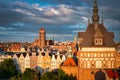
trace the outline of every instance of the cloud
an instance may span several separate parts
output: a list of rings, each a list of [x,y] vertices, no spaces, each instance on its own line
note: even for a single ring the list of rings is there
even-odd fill
[[[4,32],[2,31],[6,31],[6,33],[8,33],[7,31],[9,31],[10,36],[14,37],[13,38],[19,35],[21,41],[23,37],[23,41],[27,41],[28,39],[32,41],[37,36],[33,34],[38,34],[40,28],[43,27],[44,27],[47,33],[48,37],[49,35],[48,34],[53,34],[58,36],[61,37],[63,36],[63,37],[65,41],[66,37],[70,37],[66,39],[73,39],[73,38],[74,37],[69,35],[74,35],[77,31],[82,30],[82,31],[86,29],[88,22],[87,23],[88,19],[89,12],[88,14],[89,8],[92,8],[93,1],[87,0],[46,0],[34,1],[16,0],[12,0],[12,2],[3,0],[1,0],[0,3],[0,37],[4,38],[0,40],[4,40],[8,39],[7,36],[8,34],[3,34]],[[120,14],[119,5],[114,5],[117,4],[118,4],[119,0],[118,1],[108,0],[104,0],[106,1],[100,0],[102,1],[98,1],[100,6],[99,5],[100,11],[99,9],[100,15],[100,19],[101,17],[102,8],[103,8],[104,16],[104,23],[108,30],[113,31],[114,31],[116,36],[117,40],[120,40],[118,37],[120,37],[116,34],[118,33],[120,29],[119,26],[120,21],[120,17],[119,12]],[[112,3],[114,4],[107,3],[110,1],[114,2]],[[115,27],[111,27],[111,26],[113,23]],[[29,32],[27,33],[20,33],[21,32]],[[24,38],[28,36],[30,37],[28,38]],[[91,9],[91,13],[92,15],[92,11]],[[19,39],[14,38],[17,40]],[[18,33],[16,33],[17,31]],[[61,36],[59,35],[63,35]],[[66,36],[64,36],[65,34]],[[59,40],[58,38],[57,40]],[[14,36],[13,35],[14,33]],[[24,34],[26,35],[23,35]]]

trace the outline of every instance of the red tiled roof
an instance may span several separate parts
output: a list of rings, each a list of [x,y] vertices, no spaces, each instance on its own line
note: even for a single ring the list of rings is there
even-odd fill
[[[67,58],[67,59],[63,64],[63,66],[76,66],[76,64],[73,58]]]

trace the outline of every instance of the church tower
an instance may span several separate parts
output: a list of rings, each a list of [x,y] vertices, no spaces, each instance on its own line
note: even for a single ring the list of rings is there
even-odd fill
[[[44,29],[45,28],[41,28],[39,32],[40,45],[41,48],[44,48],[46,44],[46,33]]]

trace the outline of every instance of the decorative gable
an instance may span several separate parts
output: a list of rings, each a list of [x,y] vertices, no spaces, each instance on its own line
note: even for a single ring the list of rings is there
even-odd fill
[[[103,37],[104,37],[100,29],[98,28],[97,28],[94,34],[94,45],[103,45]]]
[[[102,33],[99,28],[97,28],[94,34],[94,37],[104,37]]]

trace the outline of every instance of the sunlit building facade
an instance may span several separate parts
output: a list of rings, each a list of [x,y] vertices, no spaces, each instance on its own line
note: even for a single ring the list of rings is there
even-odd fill
[[[95,78],[96,72],[97,72],[101,69],[106,75],[106,79],[107,77],[108,79],[107,74],[105,70],[108,69],[112,69],[116,68],[115,64],[116,56],[116,52],[115,43],[113,39],[114,39],[114,35],[113,32],[108,32],[103,23],[103,19],[101,19],[101,24],[99,20],[98,10],[99,10],[97,5],[97,1],[95,0],[94,0],[93,13],[92,19],[92,23],[88,22],[88,26],[85,32],[79,32],[78,35],[80,41],[78,54],[78,62],[79,80],[95,80]]]

